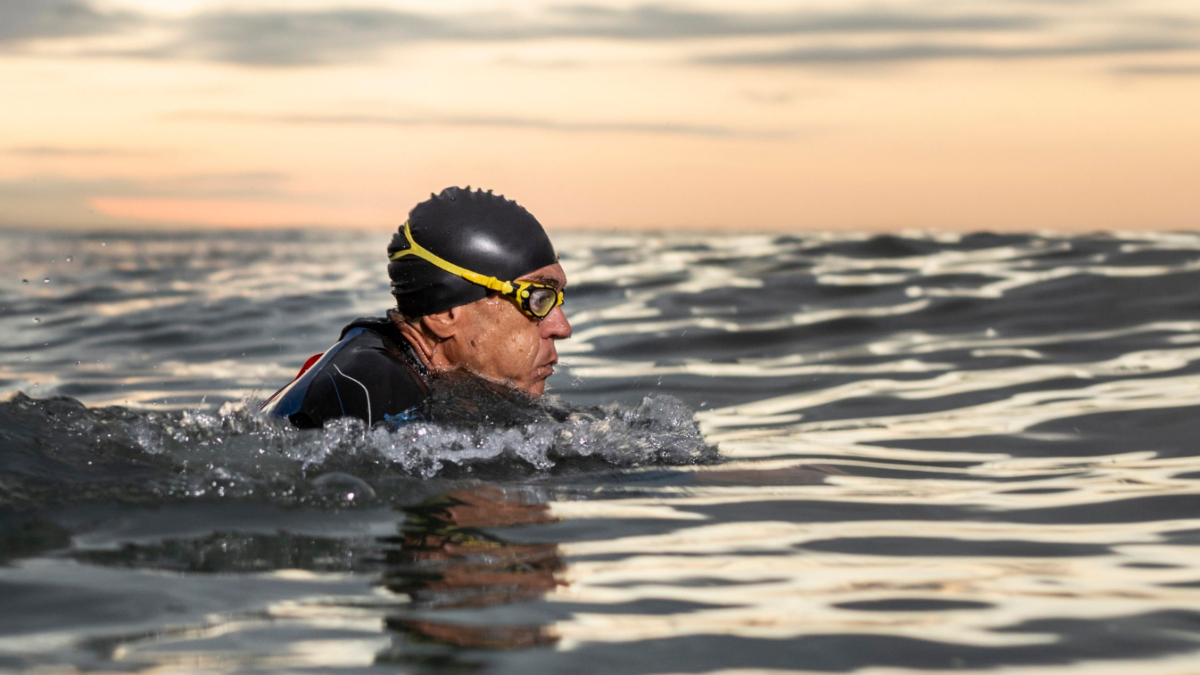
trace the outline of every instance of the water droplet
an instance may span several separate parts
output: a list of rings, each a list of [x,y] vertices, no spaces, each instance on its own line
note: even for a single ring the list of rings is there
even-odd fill
[[[43,279],[43,283],[45,284],[49,284],[51,280],[49,279],[51,278],[47,277]]]
[[[38,317],[34,317],[33,320],[34,323],[40,323],[41,321],[42,320]]]
[[[22,284],[24,285],[28,285],[29,283],[28,279],[22,279]]]

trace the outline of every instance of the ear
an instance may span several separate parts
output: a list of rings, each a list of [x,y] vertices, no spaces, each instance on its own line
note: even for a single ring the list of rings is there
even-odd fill
[[[455,307],[444,311],[426,315],[420,318],[422,325],[426,332],[441,340],[445,340],[455,335],[459,330],[460,324],[464,317],[463,307]]]

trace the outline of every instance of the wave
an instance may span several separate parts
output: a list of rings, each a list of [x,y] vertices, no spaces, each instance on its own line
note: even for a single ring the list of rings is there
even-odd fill
[[[372,428],[350,417],[332,422],[321,430],[301,430],[258,413],[255,400],[224,404],[218,411],[139,411],[121,407],[89,408],[73,398],[34,399],[20,393],[0,406],[0,434],[6,449],[0,456],[0,506],[30,508],[70,502],[114,499],[127,504],[191,498],[257,499],[278,503],[374,502],[404,491],[410,479],[474,476],[501,477],[660,465],[684,465],[716,461],[718,454],[702,437],[692,410],[670,396],[648,396],[638,406],[579,407],[552,400],[534,401],[482,396],[477,386],[464,393],[459,385],[431,397],[421,420],[393,430],[382,424]],[[451,399],[472,405],[451,405]]]

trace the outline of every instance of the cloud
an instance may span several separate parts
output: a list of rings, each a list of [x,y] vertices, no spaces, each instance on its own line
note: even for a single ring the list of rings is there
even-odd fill
[[[890,9],[868,5],[841,10],[739,11],[703,10],[683,4],[641,4],[623,8],[579,3],[525,11],[496,10],[446,11],[405,10],[374,6],[341,6],[318,10],[289,9],[284,5],[255,10],[218,9],[170,19],[99,11],[84,0],[0,0],[0,45],[38,38],[75,37],[113,32],[138,24],[152,26],[170,36],[150,47],[77,51],[76,55],[198,60],[261,67],[292,67],[373,61],[395,48],[428,43],[525,43],[550,40],[603,40],[621,42],[681,42],[689,48],[702,41],[756,38],[821,38],[819,43],[787,48],[712,53],[691,59],[693,63],[759,66],[906,62],[957,59],[1006,60],[1184,51],[1197,48],[1195,17],[1146,14],[1130,3],[1113,0],[1007,0],[973,5],[937,3]],[[1069,42],[1054,36],[1078,29],[1110,29],[1112,38]],[[1019,38],[1000,45],[992,38],[999,34]],[[576,66],[576,61],[557,61],[539,65]],[[503,125],[516,126],[527,122],[508,120]],[[507,63],[528,63],[514,58]]]
[[[565,70],[586,67],[587,63],[577,59],[534,59],[512,56],[503,56],[495,60],[496,65],[553,70]]]
[[[0,5],[0,46],[38,39],[90,36],[120,31],[138,22],[137,16],[127,13],[101,13],[86,3],[79,0],[1,0]]]
[[[79,179],[52,175],[40,176],[27,176],[0,180],[0,196],[6,199],[22,197],[45,197],[79,195],[93,196],[97,195],[135,197],[218,198],[230,199],[243,198],[283,198],[288,195],[281,189],[287,175],[270,172],[234,172],[221,173],[188,174],[150,180],[136,180],[124,178],[112,178]]]
[[[161,58],[183,57],[260,66],[291,66],[373,59],[384,47],[426,40],[448,34],[448,24],[442,20],[413,13],[376,9],[346,9],[320,12],[300,12],[280,11],[249,13],[204,13],[184,23],[183,36],[176,41],[155,49],[140,51],[137,55]]]
[[[555,13],[572,20],[549,31],[548,37],[596,37],[633,40],[650,40],[844,33],[956,31],[1001,31],[1022,30],[1040,27],[1045,21],[1035,16],[1003,14],[957,14],[944,15],[915,12],[864,11],[836,12],[727,13],[688,11],[661,5],[644,5],[622,10],[583,5],[556,8]]]
[[[968,31],[1007,31],[1037,29],[1047,22],[1039,16],[1011,14],[935,14],[920,12],[860,11],[842,12],[714,12],[692,11],[660,5],[642,5],[627,9],[604,8],[590,5],[557,7],[536,16],[491,12],[440,15],[381,9],[353,8],[319,11],[208,12],[193,17],[182,24],[182,36],[166,45],[130,54],[156,58],[192,58],[259,66],[293,66],[371,60],[390,47],[431,42],[505,42],[586,38],[632,41],[661,41],[711,38],[895,32]]]
[[[750,130],[718,125],[702,125],[682,123],[644,122],[565,122],[533,118],[493,116],[411,116],[371,115],[260,115],[233,113],[196,111],[171,114],[168,119],[194,121],[215,121],[282,124],[363,125],[405,127],[429,126],[528,129],[578,133],[623,133],[731,138],[782,139],[790,136],[790,132],[775,130]]]
[[[278,172],[253,171],[249,172],[228,172],[187,174],[133,183],[124,194],[130,196],[239,199],[289,198],[291,194],[283,189],[283,184],[290,178],[288,174]]]
[[[96,147],[73,147],[38,145],[31,146],[17,146],[11,147],[6,151],[10,154],[32,157],[50,158],[63,157],[79,158],[86,157],[120,157],[143,156],[158,154],[149,151]]]
[[[1137,77],[1200,77],[1200,64],[1188,65],[1137,65],[1114,68],[1111,72],[1117,75]]]
[[[0,216],[0,225],[29,227],[36,226],[72,227],[101,225],[106,226],[130,224],[132,220],[115,219],[96,212],[91,205],[95,199],[109,197],[197,199],[202,200],[235,199],[280,202],[295,198],[283,189],[286,174],[268,172],[217,173],[187,174],[152,180],[136,180],[112,177],[89,179],[70,178],[56,175],[26,176],[0,180],[0,203],[5,204]]]
[[[1096,41],[1046,45],[1000,46],[941,43],[909,43],[896,45],[851,47],[832,46],[810,47],[769,51],[741,52],[701,57],[695,61],[702,64],[768,66],[814,65],[875,64],[944,60],[980,60],[1003,61],[1044,58],[1054,58],[1191,51],[1200,48],[1200,40],[1152,39],[1141,40],[1112,39]]]
[[[743,99],[758,104],[773,106],[781,106],[791,104],[797,97],[796,91],[787,90],[777,91],[743,90],[738,92],[738,96]]]

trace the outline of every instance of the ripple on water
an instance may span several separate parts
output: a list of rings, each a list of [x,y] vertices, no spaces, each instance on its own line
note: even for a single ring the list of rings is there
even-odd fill
[[[1193,310],[1200,277],[1200,237],[1187,233],[1043,237],[1020,235],[556,235],[570,281],[566,309],[574,327],[549,399],[538,403],[480,398],[473,417],[444,399],[429,421],[394,431],[344,421],[317,433],[284,428],[249,412],[355,316],[377,314],[389,303],[379,235],[312,231],[77,235],[2,231],[0,250],[9,279],[0,285],[0,390],[80,400],[14,398],[0,405],[0,563],[0,668],[217,671],[398,668],[408,672],[659,673],[802,669],[809,672],[966,670],[1194,672],[1200,637],[1200,460],[1195,449],[1200,323]]]

